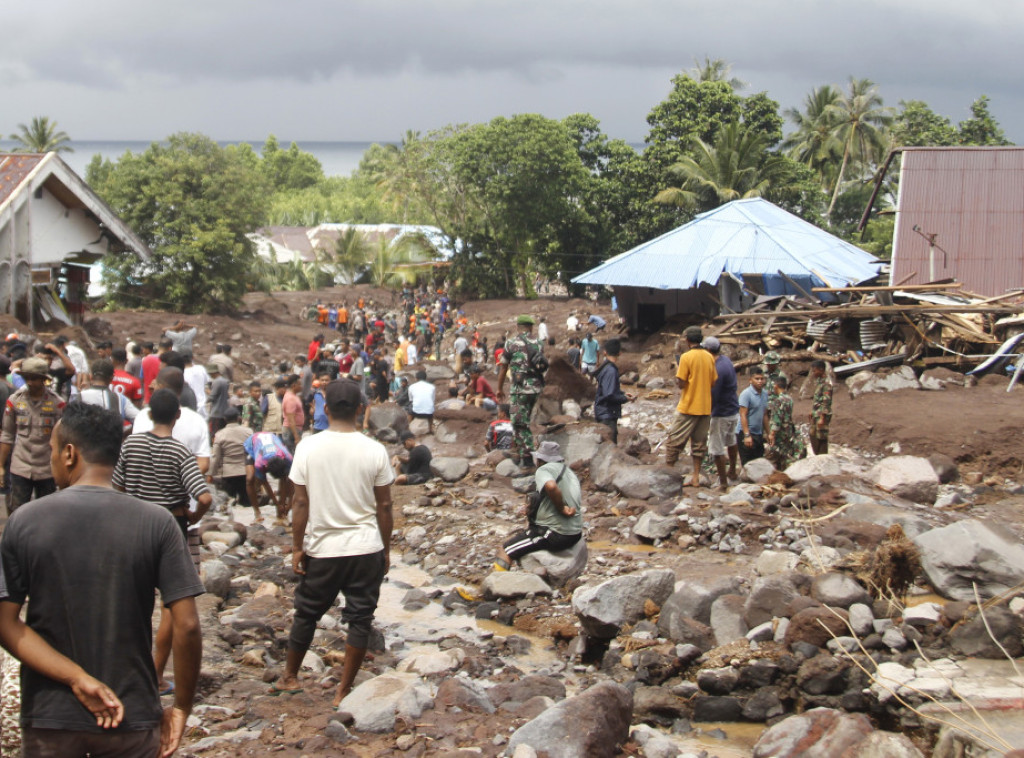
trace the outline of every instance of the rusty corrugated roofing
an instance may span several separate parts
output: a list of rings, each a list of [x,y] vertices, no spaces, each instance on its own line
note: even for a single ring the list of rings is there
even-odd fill
[[[967,291],[987,296],[1000,295],[1009,289],[1024,287],[1024,147],[1005,147],[903,148],[891,281],[910,284],[951,277],[961,282]],[[929,238],[934,238],[934,270],[929,267]]]
[[[45,154],[11,153],[0,153],[0,204],[10,197],[37,165],[45,158]]]

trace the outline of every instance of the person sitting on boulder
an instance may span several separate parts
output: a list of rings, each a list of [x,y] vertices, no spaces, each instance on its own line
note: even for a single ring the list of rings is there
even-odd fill
[[[485,447],[487,451],[498,450],[510,450],[512,446],[514,430],[510,418],[510,407],[506,402],[498,405],[498,418],[491,422],[488,428],[485,441]]]
[[[582,535],[581,488],[579,480],[561,455],[558,443],[549,440],[542,443],[532,455],[538,467],[534,475],[538,497],[532,500],[538,504],[532,513],[529,504],[524,510],[529,523],[527,530],[518,532],[504,543],[494,564],[495,570],[503,571],[508,570],[512,561],[518,561],[526,554],[538,551],[556,552],[569,549],[579,541]]]
[[[426,483],[432,476],[430,465],[432,458],[431,451],[425,445],[417,444],[416,435],[408,429],[402,432],[400,436],[401,443],[407,452],[393,456],[391,462],[397,475],[395,485],[416,485]]]

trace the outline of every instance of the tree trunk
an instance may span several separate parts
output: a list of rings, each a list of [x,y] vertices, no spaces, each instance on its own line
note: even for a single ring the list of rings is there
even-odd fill
[[[826,218],[830,219],[836,203],[849,157],[850,149],[849,141],[847,141],[844,150],[844,154],[843,158],[830,203],[826,213]]]

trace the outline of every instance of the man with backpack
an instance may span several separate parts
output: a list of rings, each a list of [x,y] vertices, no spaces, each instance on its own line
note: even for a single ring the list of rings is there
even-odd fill
[[[506,376],[511,372],[511,391],[510,395],[511,417],[514,435],[513,444],[514,461],[520,466],[530,467],[530,458],[534,445],[530,424],[531,415],[544,385],[544,375],[548,367],[548,362],[544,355],[542,343],[532,335],[534,319],[531,315],[522,315],[517,318],[520,334],[506,342],[498,378],[497,396],[499,403],[503,401]]]
[[[134,420],[140,411],[123,394],[113,391],[110,386],[114,376],[114,369],[112,361],[107,359],[96,359],[91,365],[90,384],[81,391],[79,398],[81,402],[101,407],[118,414],[122,419],[125,435],[130,434]]]

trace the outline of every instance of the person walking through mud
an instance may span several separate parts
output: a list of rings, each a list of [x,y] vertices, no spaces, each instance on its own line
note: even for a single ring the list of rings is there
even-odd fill
[[[519,335],[507,341],[502,355],[496,394],[499,403],[504,402],[504,388],[507,375],[511,372],[511,391],[510,395],[511,417],[514,432],[513,445],[514,461],[518,466],[529,467],[534,444],[530,423],[532,413],[544,385],[544,375],[548,366],[541,342],[531,335],[535,320],[529,315],[521,315],[516,319],[521,331]]]
[[[340,592],[346,599],[341,619],[348,625],[343,671],[334,702],[336,708],[349,693],[366,653],[381,585],[388,570],[393,523],[391,485],[395,478],[385,446],[360,433],[356,420],[364,404],[359,385],[352,380],[339,380],[329,383],[324,391],[330,424],[326,431],[304,438],[297,446],[290,475],[294,487],[292,568],[300,577],[294,596],[295,614],[289,638],[285,670],[269,694],[301,691],[298,674],[302,661],[312,642],[317,622],[334,604]]]

